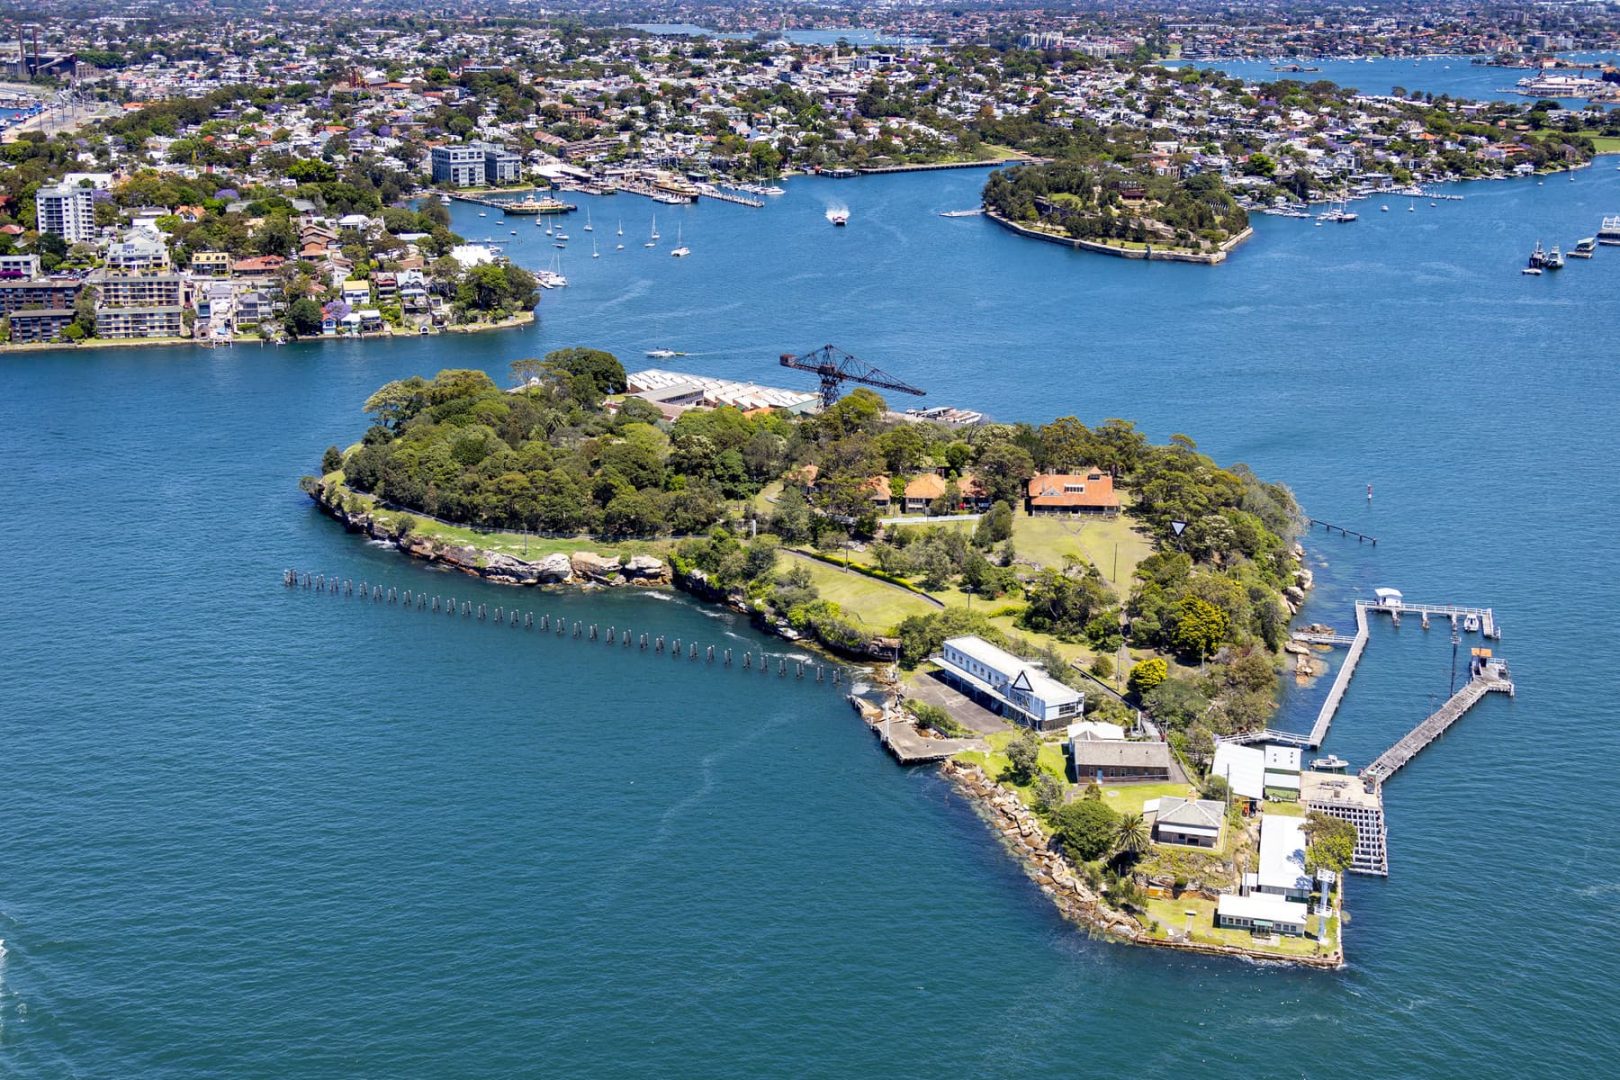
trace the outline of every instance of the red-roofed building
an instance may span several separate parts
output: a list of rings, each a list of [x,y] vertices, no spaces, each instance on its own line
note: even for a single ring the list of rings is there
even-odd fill
[[[1119,511],[1119,499],[1114,490],[1112,475],[1094,469],[1081,473],[1059,474],[1038,474],[1031,478],[1027,485],[1026,511],[1031,514],[1066,514],[1070,515],[1093,514],[1112,516]]]

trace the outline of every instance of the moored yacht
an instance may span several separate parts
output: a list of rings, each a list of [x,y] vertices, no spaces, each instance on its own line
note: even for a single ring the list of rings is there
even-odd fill
[[[1579,239],[1568,254],[1572,257],[1588,259],[1593,257],[1597,243],[1595,236]]]

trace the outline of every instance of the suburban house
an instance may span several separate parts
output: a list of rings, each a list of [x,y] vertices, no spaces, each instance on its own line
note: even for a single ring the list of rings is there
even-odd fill
[[[988,512],[992,505],[989,493],[975,474],[970,472],[963,474],[959,482],[962,509],[971,512]]]
[[[931,502],[945,494],[947,482],[936,473],[929,472],[918,475],[907,482],[904,491],[904,512],[909,513],[926,513]]]
[[[1264,893],[1250,893],[1246,895],[1223,894],[1218,898],[1215,922],[1217,927],[1248,930],[1252,933],[1264,935],[1279,934],[1302,936],[1306,930],[1307,905],[1288,900],[1283,897]]]
[[[1026,512],[1030,514],[1093,515],[1112,516],[1118,513],[1120,506],[1111,475],[1096,469],[1081,473],[1038,473],[1027,482]]]
[[[1169,782],[1172,778],[1171,756],[1167,744],[1156,741],[1103,740],[1078,738],[1069,742],[1070,755],[1077,782]]]
[[[1153,838],[1158,842],[1184,845],[1210,849],[1219,846],[1225,814],[1225,805],[1219,801],[1178,797],[1165,797],[1146,801],[1143,806],[1144,816],[1152,815]]]
[[[1041,731],[1064,727],[1084,714],[1084,694],[1054,679],[1039,665],[1015,656],[976,636],[964,636],[943,641],[940,655],[932,658],[948,681],[972,698],[1001,715]]]

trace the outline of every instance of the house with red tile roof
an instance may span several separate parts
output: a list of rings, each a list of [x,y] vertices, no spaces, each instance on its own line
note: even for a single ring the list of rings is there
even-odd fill
[[[1096,515],[1113,516],[1119,512],[1119,499],[1114,490],[1113,476],[1100,470],[1094,469],[1079,473],[1044,473],[1035,475],[1027,483],[1026,512],[1030,514]]]

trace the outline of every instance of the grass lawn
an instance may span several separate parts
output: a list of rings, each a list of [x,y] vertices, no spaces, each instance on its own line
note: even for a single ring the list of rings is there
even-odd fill
[[[1004,731],[987,736],[987,740],[991,748],[988,754],[978,751],[966,751],[956,756],[958,760],[983,767],[988,775],[1014,789],[1025,804],[1033,806],[1033,785],[1015,785],[1009,780],[999,780],[1011,764],[1005,752],[1006,747],[1016,735],[1017,731]],[[1038,760],[1042,769],[1067,784],[1066,761],[1061,743],[1046,741],[1042,745]]]
[[[1611,154],[1620,153],[1620,137],[1603,135],[1591,130],[1587,130],[1577,133],[1589,137],[1593,143],[1597,154]]]
[[[1012,542],[1019,558],[1034,561],[1045,567],[1062,568],[1065,556],[1077,556],[1095,565],[1121,598],[1127,595],[1136,566],[1153,552],[1152,541],[1134,529],[1130,520],[1122,515],[1111,519],[1016,515]]]
[[[1319,918],[1313,914],[1307,918],[1307,937],[1279,936],[1275,945],[1254,937],[1248,931],[1214,927],[1215,902],[1189,893],[1177,899],[1150,899],[1147,903],[1147,917],[1160,924],[1159,939],[1166,937],[1165,929],[1186,930],[1188,923],[1186,911],[1193,910],[1191,938],[1197,942],[1233,946],[1264,951],[1286,956],[1312,956],[1324,951],[1315,940]],[[1335,942],[1337,930],[1337,919],[1329,917],[1330,949]]]
[[[1302,803],[1296,802],[1268,801],[1263,804],[1263,814],[1301,818],[1306,817],[1306,808]]]
[[[899,587],[867,577],[854,571],[845,571],[824,562],[784,551],[784,560],[790,559],[807,570],[821,597],[838,603],[851,618],[874,633],[887,633],[904,618],[914,615],[927,615],[939,610],[923,598],[910,593]]]
[[[1196,790],[1185,784],[1163,783],[1159,784],[1126,784],[1103,787],[1104,802],[1112,809],[1121,815],[1142,813],[1144,801],[1166,797],[1192,797]]]

